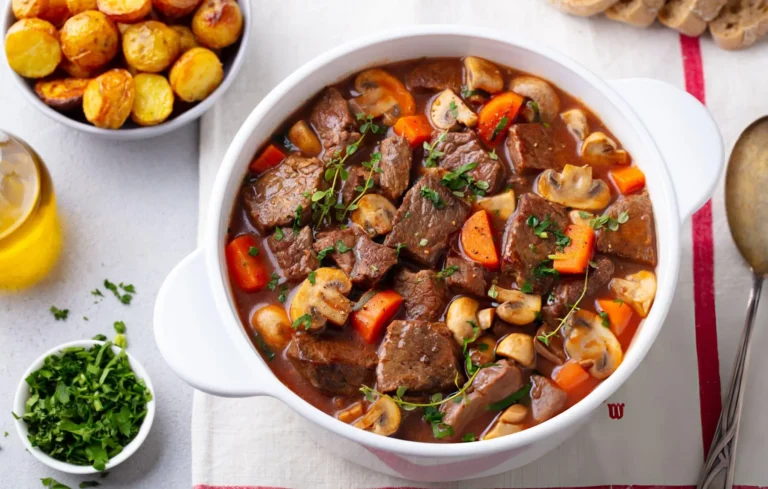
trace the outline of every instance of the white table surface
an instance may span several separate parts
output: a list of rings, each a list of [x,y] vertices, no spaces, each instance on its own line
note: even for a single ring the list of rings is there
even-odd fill
[[[26,453],[18,437],[11,414],[13,397],[24,372],[35,358],[57,345],[101,333],[114,338],[113,321],[122,320],[127,324],[128,349],[146,368],[154,385],[158,408],[151,432],[139,451],[111,472],[101,485],[110,489],[125,488],[167,489],[191,487],[190,424],[192,389],[175,376],[162,360],[155,344],[152,326],[153,300],[166,274],[184,256],[195,248],[198,208],[198,124],[193,124],[158,139],[129,143],[111,141],[80,133],[50,120],[28,104],[17,92],[4,62],[0,64],[0,128],[21,137],[39,152],[52,174],[65,235],[62,255],[55,271],[37,287],[15,294],[0,293],[0,488],[27,489],[41,487],[40,478],[53,477],[75,489],[82,480],[91,480],[95,477],[72,476],[54,471]],[[104,279],[135,284],[138,293],[129,307],[122,304],[102,287]],[[71,310],[67,321],[55,321],[49,310],[51,305]],[[98,286],[107,296],[96,305],[90,291]]]

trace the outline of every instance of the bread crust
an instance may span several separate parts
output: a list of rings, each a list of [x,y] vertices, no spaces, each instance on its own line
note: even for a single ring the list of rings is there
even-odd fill
[[[637,27],[647,27],[653,24],[661,8],[662,8],[666,0],[618,0],[620,1],[608,9],[605,13],[608,18]]]
[[[736,50],[745,48],[753,44],[768,33],[768,1],[762,0],[757,2],[746,0],[729,0],[716,19],[711,22],[709,26],[710,31],[716,44],[723,49],[730,50]]]
[[[549,0],[550,4],[562,11],[569,14],[578,16],[587,17],[595,15],[603,12],[619,1],[617,0]]]
[[[697,37],[706,31],[708,23],[717,16],[727,0],[669,0],[659,12],[658,17],[659,21],[666,26],[676,30],[688,36]]]

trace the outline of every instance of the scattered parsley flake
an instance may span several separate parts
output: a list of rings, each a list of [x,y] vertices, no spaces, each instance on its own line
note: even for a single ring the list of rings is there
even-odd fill
[[[62,320],[66,320],[68,317],[69,309],[60,309],[55,306],[51,306],[49,310],[53,315],[56,321]]]
[[[278,274],[274,272],[273,271],[270,275],[270,279],[268,283],[267,282],[267,287],[270,291],[274,291],[276,288],[279,282],[280,278]]]
[[[445,202],[441,198],[439,194],[434,190],[428,187],[423,186],[420,191],[422,196],[427,199],[431,201],[437,209],[441,209],[445,207]]]
[[[248,252],[248,253],[250,256],[255,257],[259,255],[259,250],[258,248],[254,246],[250,246]]]
[[[113,326],[116,332],[121,334],[125,333],[126,329],[126,324],[122,321],[117,321],[115,322],[114,322]]]
[[[273,236],[276,241],[281,241],[284,237],[284,233],[282,229],[283,228],[277,227]]]
[[[424,247],[428,245],[428,240],[426,238],[422,238],[419,242],[419,246]]]
[[[310,314],[304,314],[295,320],[292,324],[292,329],[297,329],[302,326],[303,326],[305,330],[309,330],[311,326],[312,322],[312,318]]]

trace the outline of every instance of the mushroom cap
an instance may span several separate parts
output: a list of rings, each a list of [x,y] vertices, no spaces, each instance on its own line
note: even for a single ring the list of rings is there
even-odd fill
[[[308,278],[303,281],[293,298],[289,309],[291,320],[294,322],[301,317],[308,314],[311,318],[309,330],[314,331],[322,329],[328,320],[340,325],[344,323],[351,308],[351,303],[344,296],[352,290],[352,283],[344,272],[339,269],[330,267],[323,267],[315,270],[314,283],[313,285]],[[343,315],[344,320],[338,323]]]
[[[561,174],[552,169],[544,171],[537,180],[537,193],[548,200],[571,208],[590,210],[597,210],[605,208],[610,202],[611,196],[610,189],[607,183],[600,179],[592,179],[592,168],[588,166],[581,167],[570,165],[566,165]]]
[[[624,279],[618,278],[613,278],[609,286],[617,295],[621,299],[628,304],[643,318],[647,317],[655,297],[657,286],[655,274],[649,271],[643,270],[630,275]]]
[[[541,309],[541,296],[533,294],[526,294],[518,290],[510,290],[497,287],[498,294],[497,299],[503,301],[496,309],[496,313],[500,319],[510,324],[519,325],[526,325],[532,323],[536,318]]]
[[[401,414],[399,406],[391,399],[387,397],[380,397],[377,401],[372,404],[364,415],[354,423],[355,427],[384,436],[389,436],[393,434],[398,430],[401,420]]]
[[[377,194],[365,194],[357,203],[357,208],[352,212],[350,217],[353,222],[359,226],[371,237],[373,237],[385,234],[392,230],[392,224],[396,210],[395,206],[386,198]]]
[[[565,349],[569,357],[583,364],[592,362],[589,372],[596,379],[605,379],[616,370],[623,360],[623,353],[620,343],[609,328],[602,325],[602,319],[594,313],[584,310],[580,310],[573,313],[568,320],[568,326],[567,338],[565,342]]]
[[[538,106],[538,112],[543,122],[551,122],[557,117],[560,107],[560,100],[558,94],[550,84],[539,78],[528,76],[518,76],[510,82],[509,89],[517,94],[532,99]]]
[[[506,220],[515,212],[517,200],[513,189],[508,190],[495,195],[478,198],[476,202],[476,207],[483,209],[501,219]]]
[[[532,368],[535,363],[535,359],[534,340],[532,336],[521,333],[511,333],[502,339],[496,347],[496,355],[514,360],[523,367]]]
[[[616,142],[605,134],[598,131],[592,133],[583,140],[580,150],[582,158],[592,165],[606,166],[630,164],[630,160],[629,155],[625,150],[619,149]]]
[[[534,347],[537,353],[551,362],[556,365],[563,365],[567,359],[566,358],[563,352],[563,337],[559,334],[548,336],[549,340],[548,345],[537,339],[534,343]],[[536,337],[543,337],[550,333],[552,329],[546,324],[542,324],[537,331]]]
[[[468,127],[472,127],[476,125],[478,117],[463,101],[463,100],[450,89],[445,89],[434,98],[430,107],[430,118],[434,126],[440,129],[449,130],[455,127],[457,123],[461,123]]]
[[[291,326],[291,322],[282,305],[271,304],[258,309],[251,318],[251,324],[270,348],[281,349],[288,344],[293,336],[293,330]]]
[[[569,130],[579,141],[583,141],[586,139],[590,132],[589,124],[586,115],[582,109],[571,109],[560,114],[561,119],[565,122]]]
[[[477,326],[478,320],[478,315],[479,303],[474,299],[462,296],[456,299],[450,304],[446,314],[445,321],[446,325],[453,335],[458,344],[462,345],[464,340],[471,338],[474,334],[473,329],[473,324]]]
[[[500,69],[493,63],[484,59],[472,56],[469,56],[464,59],[465,77],[465,84],[469,90],[476,90],[480,89],[492,94],[497,93],[503,90],[503,78]]]
[[[355,79],[355,88],[361,95],[351,100],[367,115],[373,117],[384,116],[384,122],[389,125],[393,125],[397,118],[415,113],[416,109],[415,101],[412,95],[401,81],[384,70],[377,68],[362,71]]]

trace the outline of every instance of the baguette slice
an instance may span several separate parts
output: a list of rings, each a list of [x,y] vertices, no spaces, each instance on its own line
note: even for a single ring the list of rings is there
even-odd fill
[[[707,29],[707,24],[717,16],[727,0],[669,0],[659,12],[658,17],[661,23],[686,35],[694,37],[700,36]]]
[[[716,19],[712,21],[709,27],[716,44],[723,49],[732,50],[746,48],[768,33],[768,0],[730,0]]]
[[[660,9],[664,6],[665,0],[620,0],[605,12],[607,17],[613,20],[621,22],[638,27],[647,27],[654,23]]]
[[[562,11],[569,14],[578,16],[587,17],[595,15],[603,12],[614,4],[619,0],[549,0],[550,4]]]

